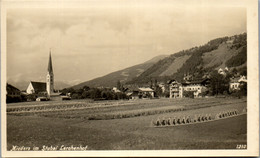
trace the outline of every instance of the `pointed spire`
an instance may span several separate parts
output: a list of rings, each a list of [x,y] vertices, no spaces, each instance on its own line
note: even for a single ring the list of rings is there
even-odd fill
[[[48,69],[48,73],[53,73],[52,63],[51,54],[51,48],[50,50],[49,58]]]

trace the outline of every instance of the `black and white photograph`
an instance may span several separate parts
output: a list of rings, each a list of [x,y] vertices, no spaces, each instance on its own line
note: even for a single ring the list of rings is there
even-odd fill
[[[226,1],[192,0],[140,1],[121,0],[74,1],[8,1],[2,1],[1,22],[1,90],[2,150],[5,157],[14,156],[76,156],[99,156],[107,152],[106,156],[176,156],[195,155],[206,156],[206,152],[212,156],[230,155],[235,156],[258,156],[259,117],[258,38],[258,20],[257,1],[252,0]]]

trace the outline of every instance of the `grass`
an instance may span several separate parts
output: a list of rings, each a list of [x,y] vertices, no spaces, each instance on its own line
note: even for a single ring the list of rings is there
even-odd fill
[[[50,112],[50,115],[40,115],[49,113],[43,112],[36,113],[32,112],[29,116],[22,112],[21,115],[7,114],[7,144],[9,150],[13,145],[24,146],[39,146],[40,148],[44,145],[51,146],[59,146],[63,145],[68,146],[84,146],[88,145],[90,150],[114,150],[147,149],[151,150],[177,149],[235,149],[237,144],[246,144],[246,115],[239,116],[221,120],[205,123],[163,128],[156,128],[150,127],[151,121],[158,118],[169,117],[178,117],[190,115],[211,113],[216,114],[222,111],[233,109],[240,111],[246,107],[246,101],[239,99],[219,99],[213,98],[209,99],[194,99],[172,100],[166,99],[154,100],[120,101],[85,103],[88,107],[96,107],[83,110],[70,110]],[[90,120],[80,118],[83,116],[89,116],[94,114],[99,116],[121,114],[130,112],[136,114],[136,111],[142,113],[147,110],[167,109],[171,106],[177,108],[192,108],[184,111],[166,112],[158,113],[150,115],[141,115],[138,117],[134,117],[119,119]],[[65,116],[77,116],[78,114],[80,117],[65,119]],[[197,107],[204,105],[198,109]]]
[[[235,104],[244,103],[245,100],[231,99],[227,99],[225,100],[217,98],[212,98],[208,99],[204,98],[202,99],[175,99],[177,100],[169,99],[141,100],[131,101],[118,101],[96,102],[82,102],[78,103],[78,101],[65,102],[62,104],[64,102],[49,102],[49,104],[42,105],[26,106],[12,106],[7,108],[8,114],[21,116],[28,115],[35,115],[47,117],[57,118],[77,118],[93,120],[98,120],[115,119],[135,117],[151,115],[181,111],[214,106],[219,106],[225,104]]]

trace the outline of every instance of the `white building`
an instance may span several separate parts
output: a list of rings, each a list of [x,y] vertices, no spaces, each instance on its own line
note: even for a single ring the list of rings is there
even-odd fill
[[[208,89],[207,86],[209,83],[209,79],[202,79],[204,80],[195,81],[180,83],[175,80],[171,80],[167,83],[169,84],[170,98],[180,98],[184,97],[184,93],[189,91],[193,92],[194,97],[200,97],[200,94],[202,94],[202,92],[207,90]]]
[[[121,92],[120,90],[115,87],[113,87],[112,91],[116,93]]]
[[[30,81],[29,85],[26,90],[26,93],[31,94],[46,93],[46,83],[42,82],[38,82]]]
[[[161,89],[163,94],[164,92],[165,94],[166,87],[165,89],[165,84],[161,83],[159,83],[158,85]]]
[[[143,98],[149,98],[151,96],[153,99],[154,97],[154,90],[150,88],[137,88],[139,89],[139,93],[142,97]]]
[[[182,83],[182,86],[180,87],[180,91],[179,93],[180,97],[184,97],[184,92],[187,91],[187,92],[189,91],[193,92],[193,94],[195,98],[200,97],[200,94],[202,94],[202,92],[207,90],[208,89],[206,84],[205,84],[203,80],[199,81],[195,81],[188,83]]]
[[[175,80],[172,80],[168,81],[169,87],[169,91],[170,93],[169,97],[172,98],[177,98],[181,97],[180,94],[181,96],[180,92],[181,93],[180,91],[182,90],[181,87],[182,87],[181,83],[180,83]]]
[[[221,68],[218,69],[218,73],[222,75],[226,75],[227,74],[225,73],[229,71],[228,67],[225,67],[224,70]]]
[[[239,76],[241,77],[231,78],[231,80],[229,84],[229,89],[230,91],[239,90],[240,89],[240,85],[241,85],[247,82],[247,80],[246,76]]]
[[[50,94],[54,94],[54,76],[52,64],[51,53],[49,55],[48,69],[47,70],[46,83],[44,82],[38,82],[30,81],[30,82],[26,90],[27,93],[30,94],[42,94],[46,95],[46,93],[49,98],[52,95]]]

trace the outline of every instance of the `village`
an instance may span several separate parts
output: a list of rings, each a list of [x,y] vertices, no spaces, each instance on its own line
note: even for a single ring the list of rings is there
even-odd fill
[[[212,74],[207,74],[198,79],[199,78],[194,79],[194,76],[188,73],[183,74],[183,79],[179,81],[174,79],[169,80],[165,82],[159,82],[155,79],[148,83],[144,86],[132,85],[123,85],[119,80],[116,87],[100,87],[92,88],[85,86],[79,90],[75,90],[72,88],[66,88],[62,90],[55,90],[54,75],[52,63],[51,53],[50,52],[46,78],[46,82],[40,82],[30,81],[29,85],[25,91],[21,91],[14,86],[7,83],[7,103],[13,102],[30,101],[68,100],[75,99],[80,99],[89,98],[97,100],[107,100],[130,99],[141,99],[166,98],[197,98],[214,96],[221,95],[231,95],[240,97],[242,96],[246,96],[247,77],[238,73],[234,70],[230,71],[228,67],[223,68],[219,68],[216,72],[215,76],[212,76]]]
[[[2,57],[2,147],[3,157],[30,156],[54,157],[71,156],[125,156],[129,157],[156,156],[254,156],[258,154],[258,135],[259,89],[258,56],[257,6],[256,2],[239,1],[178,1],[174,0],[158,1],[105,0],[63,1],[30,1],[20,2],[4,0],[2,5]]]

